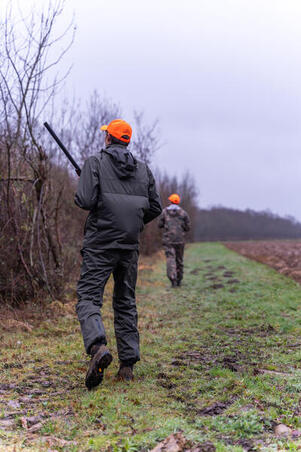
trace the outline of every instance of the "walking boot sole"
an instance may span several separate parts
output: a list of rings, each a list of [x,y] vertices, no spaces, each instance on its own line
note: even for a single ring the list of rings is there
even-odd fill
[[[97,386],[102,382],[104,374],[104,370],[111,364],[113,358],[110,352],[107,351],[103,353],[96,353],[92,359],[90,363],[89,368],[87,372],[85,383],[87,388],[90,390]]]

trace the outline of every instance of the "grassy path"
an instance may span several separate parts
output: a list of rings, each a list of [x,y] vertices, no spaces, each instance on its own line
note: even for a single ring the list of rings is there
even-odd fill
[[[295,429],[301,428],[301,287],[294,282],[257,263],[249,261],[217,244],[197,244],[189,247],[186,254],[185,282],[182,288],[171,290],[165,277],[165,263],[161,261],[142,265],[137,293],[138,297],[142,360],[136,367],[136,382],[128,384],[114,381],[118,364],[116,358],[106,373],[104,383],[95,391],[87,392],[83,384],[87,361],[82,345],[78,324],[73,314],[73,302],[59,308],[65,313],[56,320],[45,320],[31,332],[6,333],[0,331],[0,451],[107,451],[126,452],[148,450],[171,433],[181,430],[194,443],[213,442],[217,451],[272,450],[297,450],[298,440],[276,438],[273,433],[274,424],[283,423]],[[109,345],[116,356],[109,286],[105,296],[104,319],[110,341]]]

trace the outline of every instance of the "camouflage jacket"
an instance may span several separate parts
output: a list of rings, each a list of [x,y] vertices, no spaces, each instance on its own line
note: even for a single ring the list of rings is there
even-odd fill
[[[164,245],[180,243],[184,243],[185,239],[185,233],[190,230],[190,219],[186,211],[177,205],[173,204],[164,209],[159,219],[158,227],[164,229],[163,236],[163,243]]]

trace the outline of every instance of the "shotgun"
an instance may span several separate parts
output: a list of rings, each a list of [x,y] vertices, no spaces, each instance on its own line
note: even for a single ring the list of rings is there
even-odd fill
[[[73,166],[78,176],[80,176],[81,172],[81,170],[80,168],[71,155],[52,129],[47,122],[43,122],[45,127],[53,138],[57,143],[62,150]]]

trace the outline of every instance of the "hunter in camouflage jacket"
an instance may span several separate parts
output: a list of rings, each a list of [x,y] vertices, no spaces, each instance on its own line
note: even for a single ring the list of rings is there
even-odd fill
[[[190,229],[190,219],[186,211],[176,204],[172,204],[165,208],[160,216],[158,226],[163,229],[163,247],[165,251],[167,262],[167,275],[170,280],[173,287],[180,286],[183,276],[183,260],[185,239],[185,235]]]

